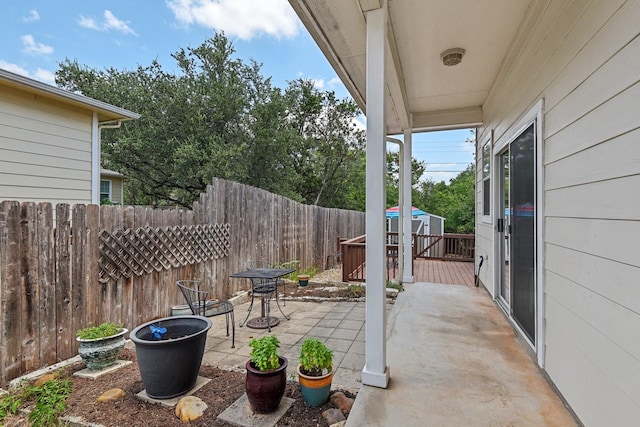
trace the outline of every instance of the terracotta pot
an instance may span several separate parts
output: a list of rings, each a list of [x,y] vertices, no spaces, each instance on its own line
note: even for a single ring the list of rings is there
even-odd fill
[[[309,376],[302,373],[298,365],[297,372],[303,398],[307,405],[313,407],[317,407],[323,405],[328,400],[332,382],[333,370],[322,376]]]
[[[250,403],[255,412],[262,413],[270,413],[277,409],[284,394],[286,385],[286,369],[288,365],[288,360],[283,357],[279,357],[280,363],[280,367],[271,371],[261,371],[254,367],[251,361],[246,362],[246,392]]]
[[[120,332],[109,337],[90,339],[84,339],[77,337],[76,339],[79,343],[79,347],[78,352],[89,370],[96,371],[106,368],[115,364],[119,355],[125,344],[125,339],[124,335],[129,331],[124,327]]]

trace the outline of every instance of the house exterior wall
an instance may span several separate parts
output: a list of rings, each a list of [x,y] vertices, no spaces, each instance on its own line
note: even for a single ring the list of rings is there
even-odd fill
[[[543,167],[542,180],[543,224],[542,261],[544,274],[537,282],[544,290],[545,351],[544,369],[583,424],[591,426],[610,425],[636,425],[640,416],[640,261],[637,244],[640,233],[640,71],[640,0],[608,0],[592,2],[543,1],[530,12],[483,109],[485,126],[479,130],[476,159],[481,160],[481,145],[493,130],[494,146],[515,136],[514,124],[543,97]],[[482,221],[482,177],[479,163],[477,181],[477,254],[494,254],[495,211],[489,223]],[[484,264],[479,279],[494,294],[494,263]]]
[[[10,200],[49,201],[55,203],[65,202],[70,204],[91,202],[91,156],[92,152],[91,139],[92,112],[40,97],[27,92],[0,84],[0,200]]]
[[[110,177],[112,184],[112,202],[118,204],[123,204],[123,177]]]

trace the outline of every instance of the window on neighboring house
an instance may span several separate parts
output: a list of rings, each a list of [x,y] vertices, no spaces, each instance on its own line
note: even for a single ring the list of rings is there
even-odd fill
[[[482,188],[482,212],[484,216],[491,216],[491,147],[490,140],[483,145],[482,152],[482,179],[483,183]]]
[[[110,180],[101,180],[100,183],[100,203],[104,203],[105,199],[111,201],[112,198],[111,193],[112,188]]]

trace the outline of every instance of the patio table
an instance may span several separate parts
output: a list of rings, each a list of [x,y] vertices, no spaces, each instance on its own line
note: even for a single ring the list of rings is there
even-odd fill
[[[268,299],[271,294],[275,293],[277,306],[284,317],[289,321],[289,317],[285,314],[280,306],[277,288],[279,281],[278,279],[295,271],[295,269],[285,268],[257,268],[235,273],[230,275],[231,278],[245,278],[250,279],[252,286],[252,297],[247,316],[244,321],[240,324],[241,328],[245,323],[249,328],[262,329],[268,328],[269,330],[280,323],[280,319],[276,317],[270,316],[270,308]],[[253,306],[254,297],[257,294],[261,296],[261,316],[252,319],[247,322]]]

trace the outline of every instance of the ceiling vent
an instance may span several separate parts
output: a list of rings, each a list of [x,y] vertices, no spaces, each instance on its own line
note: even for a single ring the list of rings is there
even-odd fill
[[[464,54],[465,54],[465,50],[461,48],[453,48],[444,51],[440,54],[442,61],[445,66],[452,66],[456,65],[460,63]]]

